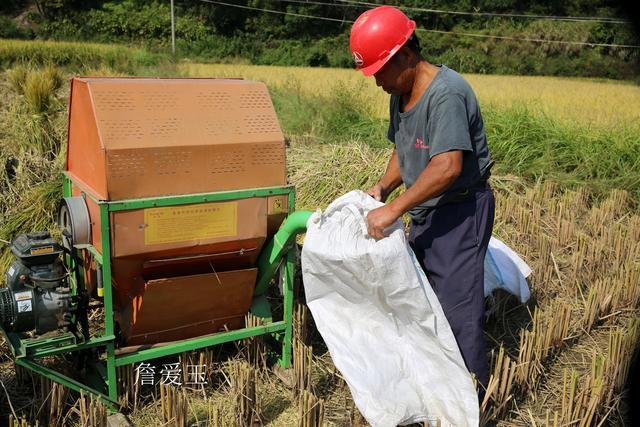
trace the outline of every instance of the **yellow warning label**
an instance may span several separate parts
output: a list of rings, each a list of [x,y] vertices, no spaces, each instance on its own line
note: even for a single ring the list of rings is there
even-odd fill
[[[54,252],[54,250],[53,246],[43,246],[45,247],[31,248],[30,250],[30,254],[35,255],[39,254],[52,253]]]
[[[205,239],[237,236],[237,202],[226,202],[224,203],[210,203],[145,209],[145,245],[160,244]]]

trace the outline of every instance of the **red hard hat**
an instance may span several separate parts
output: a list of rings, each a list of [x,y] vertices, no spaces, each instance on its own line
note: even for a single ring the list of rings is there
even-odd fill
[[[377,72],[404,44],[410,37],[416,27],[416,23],[408,18],[404,13],[395,7],[387,6],[381,6],[367,11],[360,15],[351,28],[350,43],[351,52],[358,70],[362,71],[365,76],[370,76]]]

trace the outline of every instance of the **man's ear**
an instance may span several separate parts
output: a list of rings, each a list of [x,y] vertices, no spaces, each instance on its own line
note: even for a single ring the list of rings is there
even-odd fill
[[[397,56],[400,63],[404,64],[402,65],[407,65],[412,64],[415,60],[416,55],[414,51],[406,46],[402,46],[395,56]]]

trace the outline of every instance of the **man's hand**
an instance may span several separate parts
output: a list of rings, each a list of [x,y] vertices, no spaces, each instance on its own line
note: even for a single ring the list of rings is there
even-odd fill
[[[400,172],[398,157],[396,150],[394,149],[391,157],[388,163],[385,173],[378,183],[369,189],[367,192],[370,196],[379,201],[384,203],[391,193],[402,184],[402,180]]]
[[[388,197],[388,193],[382,184],[378,183],[377,184],[370,188],[367,192],[370,196],[379,201],[384,203]]]
[[[384,238],[384,229],[393,224],[399,217],[391,208],[388,204],[370,211],[367,216],[367,220],[368,234],[375,238],[377,240]]]

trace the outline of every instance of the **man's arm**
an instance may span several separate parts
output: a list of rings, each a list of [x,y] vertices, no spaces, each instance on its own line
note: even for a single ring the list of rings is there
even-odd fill
[[[385,173],[378,183],[368,190],[367,193],[379,201],[385,202],[389,195],[398,187],[402,184],[402,180],[399,165],[397,153],[396,149],[394,149],[391,157],[388,163]]]
[[[367,218],[369,235],[379,240],[384,237],[384,229],[389,226],[410,209],[442,193],[457,180],[462,170],[462,151],[455,150],[442,153],[433,157],[413,185],[392,202],[369,212]]]
[[[389,204],[390,209],[396,213],[398,218],[412,208],[432,198],[441,194],[454,183],[461,173],[463,164],[462,151],[456,150],[439,154],[433,157],[419,176],[414,185],[401,194],[399,197]]]

